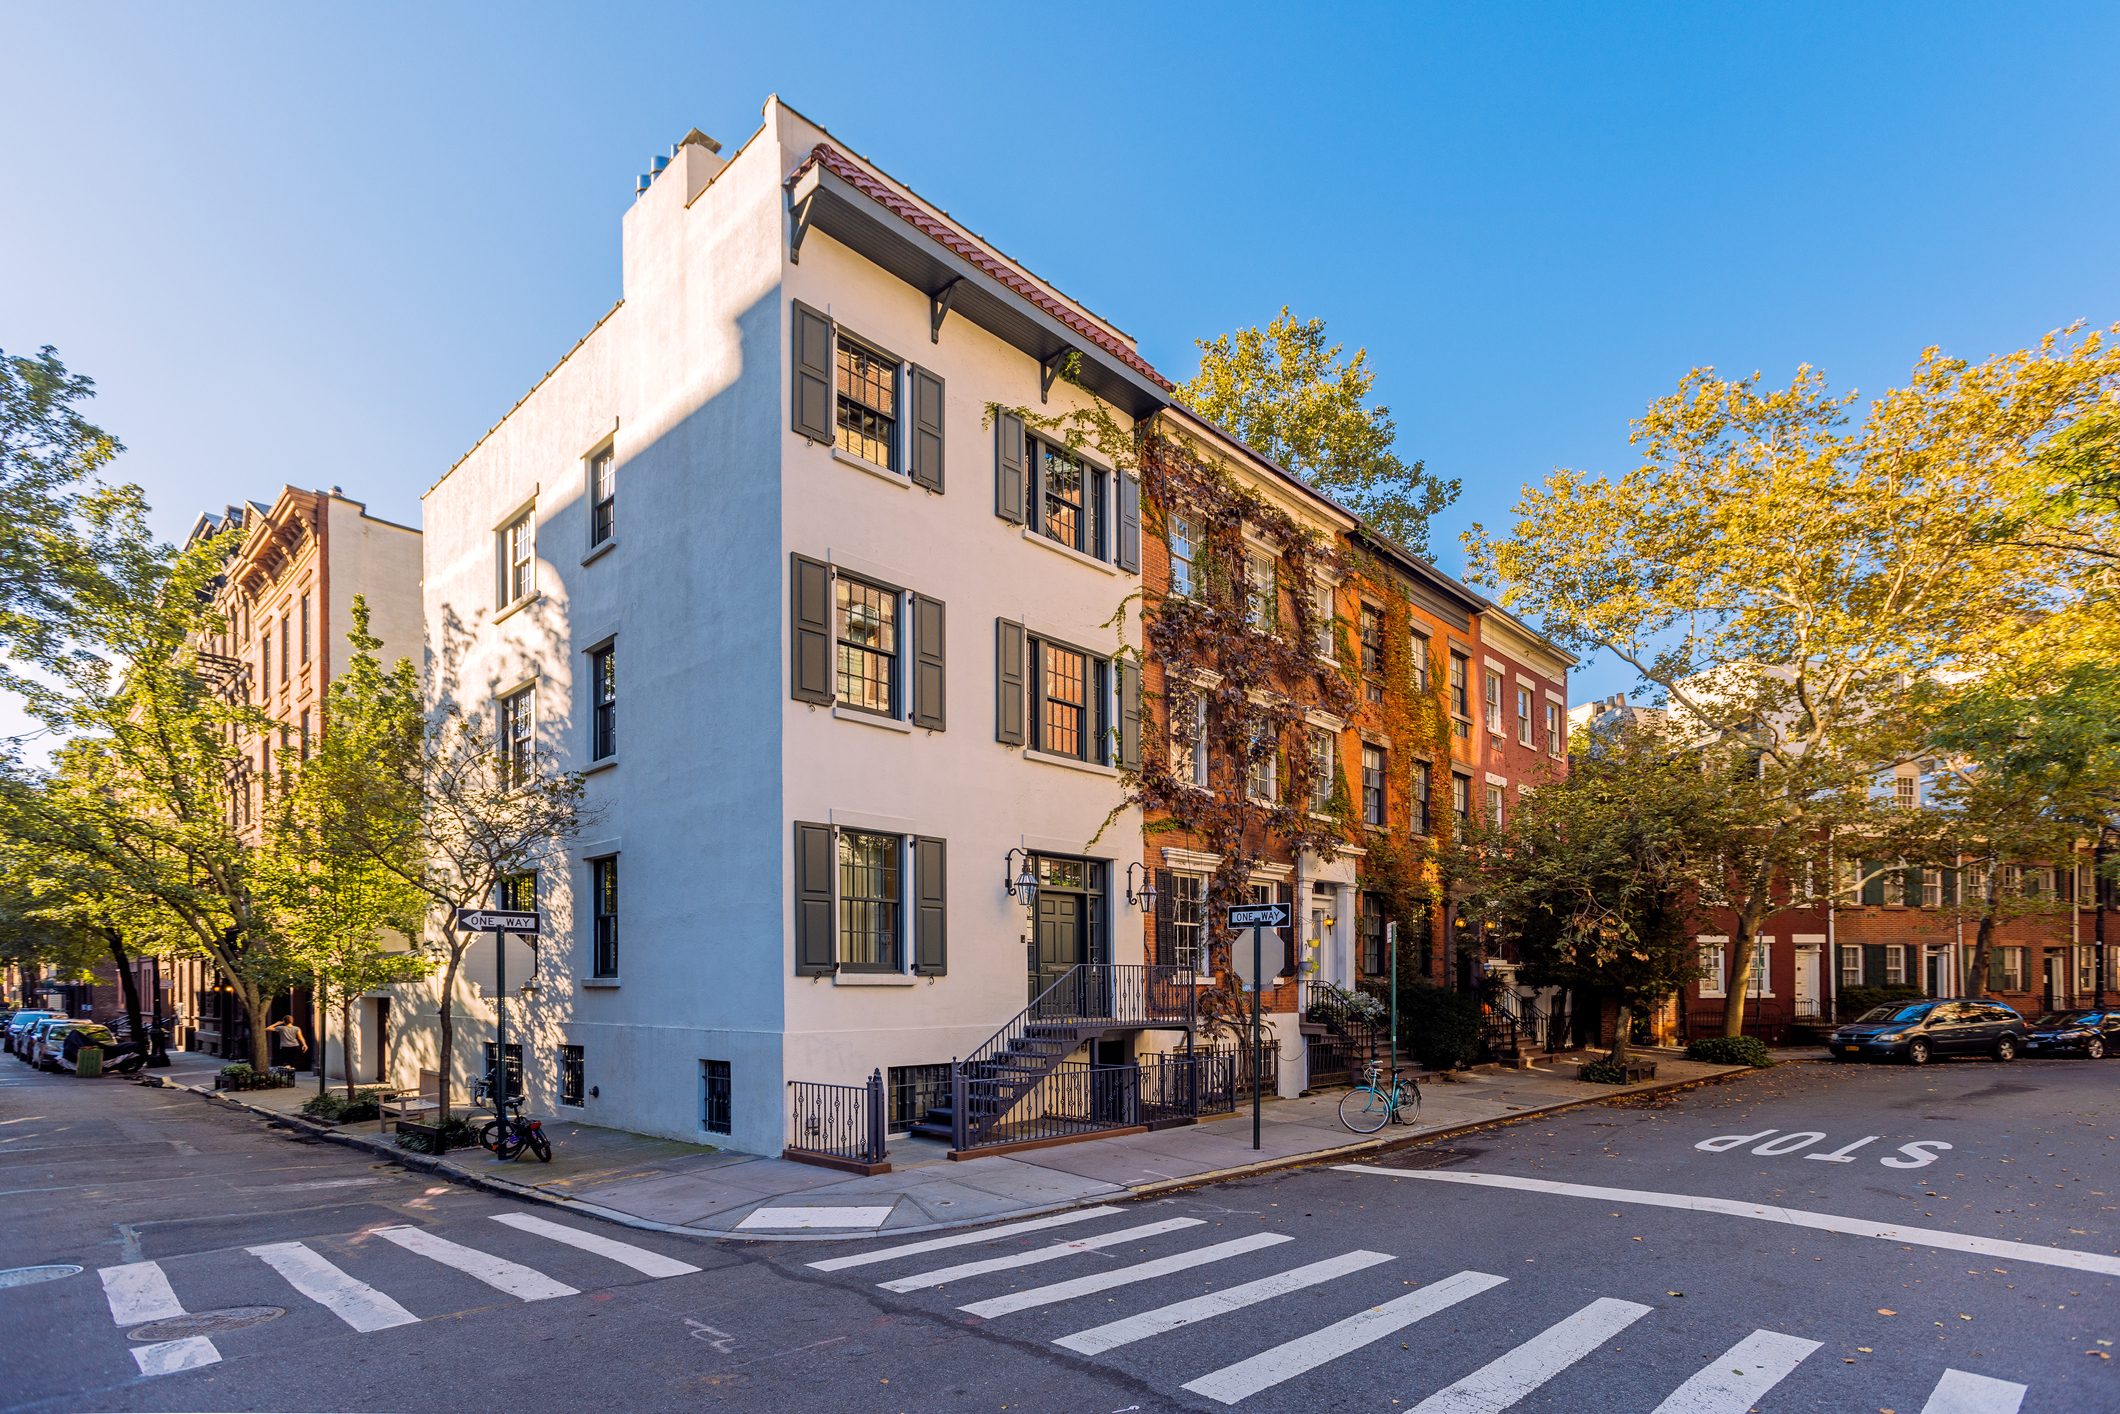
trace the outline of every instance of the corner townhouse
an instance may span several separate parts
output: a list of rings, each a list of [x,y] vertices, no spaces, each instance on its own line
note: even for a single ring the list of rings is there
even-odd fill
[[[586,776],[601,822],[564,860],[511,893],[546,913],[523,1056],[530,1103],[595,1123],[771,1153],[791,1140],[790,1087],[889,1080],[894,1130],[947,1099],[952,1059],[969,1056],[1071,967],[1140,965],[1142,926],[1123,869],[1139,856],[1140,813],[1124,805],[1119,775],[1139,749],[1136,593],[1142,548],[1138,483],[1095,455],[1042,434],[1043,420],[1100,400],[1123,423],[1164,405],[1170,391],[1122,331],[1029,274],[776,99],[733,156],[696,131],[660,160],[622,221],[622,299],[427,495],[426,619],[433,695],[493,722],[504,740]],[[473,1043],[492,1012],[467,983],[459,1005]],[[476,1044],[460,1047],[459,1087],[476,1071]]]

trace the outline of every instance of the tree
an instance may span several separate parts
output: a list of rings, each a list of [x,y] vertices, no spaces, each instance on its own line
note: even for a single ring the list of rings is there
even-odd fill
[[[538,871],[595,819],[580,774],[557,771],[538,751],[510,752],[479,713],[465,713],[449,701],[428,712],[417,675],[403,659],[386,671],[374,654],[380,643],[367,633],[367,606],[356,598],[353,660],[329,688],[324,736],[343,738],[317,758],[335,763],[321,771],[318,792],[332,854],[350,871],[370,910],[387,897],[393,910],[417,895],[443,925],[421,945],[430,963],[440,962],[439,1066],[444,1079],[440,1118],[449,1119],[454,1056],[456,987],[472,936],[454,931],[456,909],[492,906],[504,884]]]
[[[1395,452],[1396,428],[1387,405],[1368,403],[1376,378],[1364,348],[1343,359],[1343,345],[1329,342],[1323,319],[1298,320],[1286,306],[1263,330],[1253,326],[1197,343],[1202,355],[1198,373],[1179,389],[1180,400],[1321,492],[1342,501],[1384,535],[1417,554],[1428,553],[1428,520],[1456,500],[1460,483],[1427,473],[1423,462],[1406,463]]]
[[[0,354],[0,654],[20,665],[45,663],[68,648],[81,595],[95,578],[98,556],[110,534],[121,528],[140,504],[137,488],[102,486],[95,478],[122,448],[117,439],[85,419],[79,406],[94,394],[92,379],[70,372],[49,345],[33,356]]]
[[[1670,999],[1697,972],[1688,905],[1728,816],[1726,797],[1696,751],[1651,730],[1582,741],[1566,775],[1522,796],[1502,828],[1473,827],[1455,849],[1451,872],[1467,889],[1462,911],[1515,939],[1527,982],[1611,995],[1620,1007],[1611,1059],[1623,1062],[1633,1017]]]
[[[1614,480],[1561,470],[1519,496],[1513,531],[1496,537],[1477,525],[1465,536],[1475,575],[1566,647],[1611,651],[1662,694],[1691,733],[1753,753],[1751,833],[1725,878],[1736,920],[1723,1030],[1740,1035],[1757,931],[1778,906],[1784,865],[1816,842],[1865,818],[1873,782],[1925,751],[1919,701],[1906,690],[2005,651],[2024,624],[2073,612],[2081,585],[2052,553],[2025,542],[2000,490],[2082,417],[2107,405],[2120,370],[2120,347],[2097,335],[2047,338],[2037,347],[1974,365],[1925,351],[1905,388],[1889,390],[1852,422],[1853,395],[1837,395],[1807,366],[1782,390],[1695,369],[1633,425],[1643,464]]]

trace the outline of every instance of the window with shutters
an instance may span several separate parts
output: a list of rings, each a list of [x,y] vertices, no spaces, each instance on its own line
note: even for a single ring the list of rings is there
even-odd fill
[[[1169,875],[1170,900],[1171,955],[1163,962],[1199,973],[1205,969],[1207,958],[1205,947],[1205,904],[1207,880],[1205,875],[1186,872],[1174,872]]]
[[[529,598],[534,591],[534,511],[526,510],[498,531],[500,573],[498,602],[500,608],[508,608]]]
[[[615,756],[617,750],[615,730],[616,694],[615,664],[616,654],[614,641],[589,653],[591,699],[591,760],[602,761]]]
[[[838,962],[843,969],[854,971],[893,972],[902,970],[901,950],[902,920],[901,858],[904,844],[902,836],[847,829],[838,833]]]
[[[1382,610],[1376,606],[1364,603],[1360,608],[1359,632],[1365,699],[1372,705],[1380,705],[1384,700],[1385,646],[1385,618]]]
[[[498,775],[502,787],[509,788],[528,782],[534,761],[534,686],[526,686],[499,699],[497,714],[497,734]]]
[[[1109,698],[1112,665],[1107,660],[1077,648],[1033,637],[1030,641],[1032,749],[1050,755],[1110,765]]]
[[[1860,946],[1841,945],[1839,949],[1839,984],[1841,989],[1856,988],[1863,986],[1863,958]]]
[[[1998,990],[2009,992],[2021,992],[2027,990],[2027,948],[2020,946],[2008,946],[1997,949],[2000,971]]]
[[[1386,825],[1387,794],[1386,785],[1386,754],[1383,747],[1365,744],[1362,753],[1362,785],[1363,817],[1366,824],[1379,827]]]
[[[607,447],[591,455],[587,467],[590,515],[590,547],[594,548],[608,542],[615,533],[615,450]]]
[[[619,976],[619,933],[618,856],[612,855],[590,860],[593,934],[592,976],[598,978],[614,978]]]
[[[1336,771],[1335,734],[1327,730],[1312,727],[1309,732],[1312,766],[1310,810],[1315,814],[1325,814],[1330,810],[1335,784]]]
[[[841,330],[836,341],[836,445],[845,452],[880,467],[898,471],[897,432],[899,396],[899,363],[849,338]]]
[[[1907,948],[1899,945],[1887,945],[1884,950],[1885,972],[1884,980],[1885,985],[1902,986],[1907,984]]]
[[[1190,597],[1195,591],[1196,529],[1191,517],[1183,513],[1173,513],[1166,520],[1166,536],[1169,553],[1169,592],[1174,595]]]
[[[1533,696],[1530,689],[1520,686],[1516,689],[1517,739],[1521,745],[1528,747],[1533,744]]]
[[[1429,761],[1418,760],[1413,763],[1412,781],[1413,791],[1411,828],[1415,834],[1426,836],[1432,833],[1431,802],[1433,768]]]
[[[1939,908],[1943,906],[1944,894],[1943,871],[1934,867],[1922,870],[1922,906],[1928,908]]]
[[[898,716],[900,669],[899,596],[896,591],[841,573],[835,575],[834,604],[837,701],[848,707],[892,717]]]
[[[584,1048],[580,1045],[564,1044],[559,1047],[559,1104],[577,1107],[583,1106],[586,1100]]]
[[[1102,561],[1111,558],[1106,531],[1109,477],[1103,470],[1059,446],[1033,437],[1028,440],[1036,530],[1054,542]]]

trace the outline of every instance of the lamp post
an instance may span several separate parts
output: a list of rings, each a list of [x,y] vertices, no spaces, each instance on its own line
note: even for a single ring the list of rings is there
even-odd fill
[[[2105,919],[2111,903],[2111,890],[2105,871],[2115,829],[2110,823],[2101,823],[2093,854],[2092,897],[2094,908],[2094,1008],[2103,1011],[2108,981],[2108,958]]]

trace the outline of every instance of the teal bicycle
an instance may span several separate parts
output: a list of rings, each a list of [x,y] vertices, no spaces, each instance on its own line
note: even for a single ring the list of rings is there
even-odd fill
[[[1388,1122],[1412,1125],[1417,1119],[1421,1101],[1420,1087],[1414,1077],[1401,1075],[1394,1069],[1388,1086],[1379,1084],[1382,1069],[1373,1061],[1369,1066],[1365,1084],[1350,1091],[1342,1099],[1338,1108],[1339,1118],[1346,1127],[1357,1133],[1374,1133]]]

